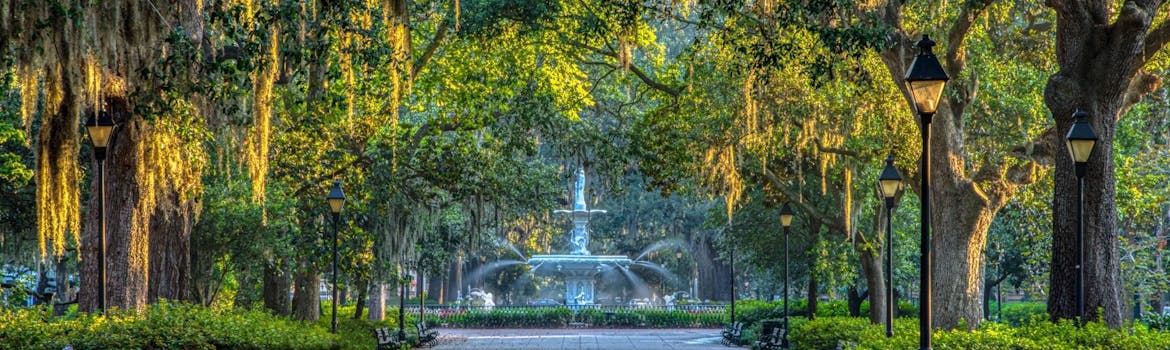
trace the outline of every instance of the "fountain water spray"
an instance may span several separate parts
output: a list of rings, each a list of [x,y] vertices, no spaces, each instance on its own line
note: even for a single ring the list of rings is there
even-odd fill
[[[588,221],[592,215],[605,213],[605,210],[588,209],[584,195],[585,177],[583,168],[578,168],[575,188],[575,198],[572,210],[557,210],[553,213],[568,214],[574,225],[570,237],[571,254],[555,255],[536,255],[527,260],[527,264],[533,267],[532,271],[538,275],[554,275],[564,279],[566,305],[594,305],[596,276],[605,270],[607,266],[622,269],[633,264],[632,260],[625,256],[611,255],[592,255],[588,249],[589,239]]]

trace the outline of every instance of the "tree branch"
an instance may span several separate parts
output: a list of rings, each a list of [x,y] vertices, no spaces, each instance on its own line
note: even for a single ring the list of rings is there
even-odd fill
[[[1170,39],[1170,20],[1165,20],[1148,33],[1145,39],[1143,47],[1142,65],[1154,57]]]
[[[844,221],[840,218],[833,218],[829,217],[814,207],[805,202],[793,201],[792,198],[800,198],[797,194],[788,191],[779,178],[768,168],[763,169],[765,176],[769,181],[788,201],[810,217],[821,222],[824,225],[835,231],[848,233],[844,225],[839,224]]]
[[[673,97],[677,97],[681,94],[680,90],[662,83],[655,80],[631,62],[628,68],[630,72],[634,73],[641,81],[655,89],[663,92]],[[617,59],[617,53],[612,50],[594,47],[578,42],[571,40],[567,42],[572,46],[589,50],[602,55]],[[597,64],[602,62],[589,61],[584,63],[593,64]],[[617,67],[613,64],[603,63],[612,67]]]
[[[846,149],[827,147],[824,146],[820,138],[816,138],[815,141],[818,151],[824,153],[829,153],[846,156],[853,158],[857,158],[861,155],[858,152]]]
[[[415,80],[422,69],[431,59],[439,46],[443,41],[448,30],[449,25],[447,20],[442,20],[428,46],[424,50],[423,55],[418,58],[414,63],[410,72],[410,79],[412,83]]]
[[[963,44],[970,31],[975,21],[982,13],[994,0],[975,0],[970,2],[962,8],[957,20],[947,33],[948,45],[945,58],[948,70],[951,75],[956,76],[965,68],[966,60],[966,53]]]

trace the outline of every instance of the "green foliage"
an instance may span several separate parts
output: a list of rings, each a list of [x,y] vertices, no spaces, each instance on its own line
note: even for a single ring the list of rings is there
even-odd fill
[[[193,305],[162,302],[148,307],[139,315],[130,312],[111,310],[108,316],[90,314],[67,318],[50,318],[48,310],[32,309],[0,310],[0,349],[47,349],[57,350],[69,346],[76,350],[93,349],[366,349],[374,347],[373,327],[390,327],[390,324],[340,318],[339,335],[330,334],[328,320],[314,324],[298,322],[259,311],[217,310]]]
[[[498,308],[490,311],[474,310],[456,313],[449,316],[443,321],[447,326],[456,327],[479,328],[557,328],[566,327],[573,318],[573,311],[563,307],[551,308],[513,309]]]
[[[1019,326],[1038,316],[1042,319],[1047,319],[1047,304],[1042,302],[1009,302],[1003,304],[1002,318],[999,322],[1009,324],[1013,326]],[[996,304],[992,301],[991,308],[993,314],[998,310]]]
[[[342,335],[335,340],[338,348],[343,349],[372,349],[377,346],[375,337],[373,336],[375,328],[383,328],[394,329],[398,326],[396,317],[386,317],[385,321],[372,321],[365,317],[354,319],[355,306],[338,306],[338,334]],[[323,329],[327,331],[331,328],[332,316],[331,305],[323,304],[322,314],[314,326],[319,329]],[[416,323],[417,317],[409,317],[407,321],[407,330],[415,331],[415,327],[411,326]],[[388,310],[387,315],[397,315],[397,308]]]
[[[745,323],[746,326],[752,326],[765,319],[774,319],[783,317],[782,301],[767,302],[755,300],[741,300],[736,302],[736,321]],[[790,311],[798,310],[792,306],[796,303],[790,303]]]
[[[448,316],[441,321],[444,326],[466,328],[562,328],[568,326],[570,322],[587,324],[592,327],[630,328],[707,328],[723,326],[727,321],[727,314],[681,310],[643,309],[631,309],[609,310],[590,308],[581,309],[576,312],[566,307],[554,308],[498,308],[491,311],[477,310],[467,310],[459,311]]]
[[[1151,330],[1155,330],[1165,332],[1170,332],[1170,314],[1147,313],[1142,317],[1142,320]]]
[[[868,327],[872,326],[868,320],[863,318],[839,317],[820,317],[814,320],[806,322],[793,328],[789,336],[790,341],[801,348],[814,349],[835,349],[839,342],[856,342],[859,333]]]
[[[1165,349],[1170,347],[1170,336],[1138,326],[1131,330],[1124,329],[1116,330],[1110,329],[1101,323],[1091,323],[1080,328],[1070,322],[1050,323],[1042,317],[1034,317],[1021,326],[1015,327],[1000,323],[985,322],[974,331],[958,330],[933,332],[934,349],[1010,349],[1025,350],[1038,349]],[[886,338],[883,325],[870,323],[862,318],[825,317],[795,325],[790,338],[796,348],[807,349],[912,349],[918,346],[918,319],[895,319],[894,337]]]

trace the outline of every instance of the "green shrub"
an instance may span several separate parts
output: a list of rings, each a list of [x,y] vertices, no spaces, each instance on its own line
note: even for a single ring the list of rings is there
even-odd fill
[[[339,317],[339,334],[329,334],[330,321],[328,313],[315,323],[300,322],[259,311],[217,310],[195,305],[161,302],[147,307],[140,313],[110,310],[107,315],[87,314],[57,318],[50,317],[50,311],[39,309],[0,310],[0,349],[47,349],[58,350],[69,346],[76,350],[95,349],[301,349],[369,349],[375,347],[372,328],[392,326],[389,322],[374,322],[366,320],[354,320],[350,317]],[[352,315],[352,306],[347,310]]]
[[[862,330],[871,325],[866,318],[838,317],[818,317],[817,319],[805,322],[798,325],[793,325],[793,330],[789,335],[789,339],[795,347],[803,349],[836,349],[839,342],[857,342]]]
[[[1146,313],[1142,320],[1151,330],[1166,332],[1170,332],[1170,314]]]
[[[773,319],[783,317],[783,301],[766,302],[755,300],[742,300],[736,302],[736,321],[745,323],[745,326],[751,326],[765,319]],[[790,301],[790,312],[795,310],[792,303]]]
[[[1035,315],[1039,315],[1043,318],[1047,318],[1047,307],[1046,303],[1040,302],[1008,302],[1003,304],[1002,311],[1002,319],[998,322],[1010,324],[1014,326],[1019,326],[1025,324]],[[998,308],[996,303],[992,302],[990,306],[993,315],[997,315]]]
[[[720,313],[697,313],[697,322],[696,327],[704,328],[719,327],[729,323],[729,315],[725,311]]]
[[[441,320],[436,319],[432,321],[428,314],[428,322],[440,323],[449,327],[478,328],[557,328],[566,327],[568,323],[574,320],[574,314],[571,309],[563,307],[555,308],[498,308],[488,311],[479,309],[462,311],[452,314]]]
[[[566,327],[571,322],[585,323],[595,327],[626,328],[682,328],[699,327],[704,328],[721,327],[727,323],[728,313],[691,311],[679,309],[674,310],[654,309],[609,309],[583,308],[575,312],[565,306],[557,308],[497,308],[491,311],[477,310],[469,310],[457,311],[445,317],[441,322],[448,327],[471,328],[555,328]]]
[[[936,331],[932,334],[933,349],[943,350],[956,349],[972,350],[1012,349],[1016,350],[1111,349],[1170,349],[1170,336],[1139,325],[1131,329],[1112,330],[1100,323],[1091,323],[1079,328],[1069,320],[1056,323],[1048,322],[1045,316],[1035,314],[1021,326],[1015,327],[1003,323],[985,322],[975,331],[962,330]],[[870,324],[865,318],[827,317],[794,325],[790,339],[796,349],[912,349],[918,346],[918,325],[916,319],[906,318],[896,319],[894,325],[894,337],[886,337],[883,324]]]

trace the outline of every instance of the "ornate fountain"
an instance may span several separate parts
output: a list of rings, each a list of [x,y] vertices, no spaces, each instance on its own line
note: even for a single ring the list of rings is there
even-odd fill
[[[594,304],[596,277],[601,273],[610,269],[627,267],[634,262],[626,256],[614,255],[591,255],[588,248],[589,240],[588,223],[591,215],[605,213],[605,210],[587,209],[584,193],[585,180],[584,169],[578,168],[575,189],[575,198],[572,210],[557,210],[553,213],[568,214],[572,220],[573,226],[570,237],[571,250],[569,254],[557,255],[536,255],[527,260],[527,264],[532,266],[533,272],[538,275],[562,277],[565,283],[565,299],[567,305],[589,305]]]

